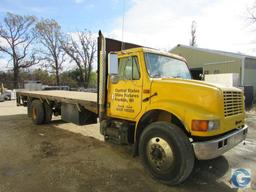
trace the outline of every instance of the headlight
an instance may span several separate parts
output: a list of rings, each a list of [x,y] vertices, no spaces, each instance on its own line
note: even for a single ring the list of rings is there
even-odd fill
[[[215,130],[219,128],[219,121],[215,120],[211,120],[209,121],[208,122],[208,131]]]
[[[192,130],[195,131],[210,131],[215,130],[219,128],[219,121],[217,120],[192,120]]]

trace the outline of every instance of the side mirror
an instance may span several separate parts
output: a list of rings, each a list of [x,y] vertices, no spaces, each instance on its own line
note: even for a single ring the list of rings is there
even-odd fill
[[[118,71],[118,57],[116,53],[112,52],[111,51],[108,55],[108,74],[110,75],[110,79],[113,84],[117,84],[119,80]]]
[[[112,52],[111,51],[108,55],[108,71],[109,75],[117,75],[118,73],[118,57],[116,53]]]

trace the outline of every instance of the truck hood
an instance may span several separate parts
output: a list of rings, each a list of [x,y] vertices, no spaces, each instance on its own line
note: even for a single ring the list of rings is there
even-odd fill
[[[158,103],[163,103],[163,105],[173,105],[173,109],[176,110],[177,109],[186,121],[191,122],[191,119],[220,119],[224,120],[224,102],[223,91],[236,91],[241,92],[241,90],[233,87],[229,88],[218,85],[195,80],[188,80],[173,78],[163,78],[159,79],[152,79],[151,83],[151,95],[157,93],[157,95],[151,99],[151,105],[158,105]],[[221,126],[224,127],[220,131],[223,133],[232,129],[231,122],[229,126]],[[211,135],[218,134],[213,132],[212,132]],[[190,126],[189,122],[188,126]]]
[[[203,81],[197,80],[192,80],[177,78],[161,78],[157,79],[153,79],[152,78],[153,82],[157,82],[161,81],[171,83],[184,84],[189,85],[202,87],[206,87],[214,89],[219,89],[221,91],[241,91],[240,89],[233,87],[227,87],[220,84],[216,84]]]
[[[158,96],[153,100],[157,99],[169,101],[176,103],[182,103],[186,105],[191,105],[192,108],[197,107],[203,108],[210,111],[208,111],[212,113],[217,111],[211,111],[210,105],[219,105],[219,101],[222,94],[222,88],[216,85],[203,82],[194,80],[188,80],[173,78],[163,78],[159,79],[152,79],[151,90],[151,94],[156,93]]]

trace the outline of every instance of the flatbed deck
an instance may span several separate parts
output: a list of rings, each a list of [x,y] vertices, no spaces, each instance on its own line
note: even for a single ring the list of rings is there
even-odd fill
[[[82,106],[88,110],[92,112],[97,114],[97,93],[82,92],[72,91],[53,90],[45,91],[32,91],[20,90],[16,92],[17,96],[17,97],[21,97],[36,98],[44,100],[61,102],[64,103],[68,103]]]

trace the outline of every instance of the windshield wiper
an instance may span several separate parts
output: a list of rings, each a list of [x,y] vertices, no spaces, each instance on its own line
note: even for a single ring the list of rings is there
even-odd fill
[[[160,74],[156,74],[151,76],[153,77],[151,78],[183,78],[180,76],[161,76]]]
[[[163,76],[160,78],[183,78],[180,76]]]
[[[161,75],[159,74],[155,74],[151,76],[154,78],[161,78]]]

